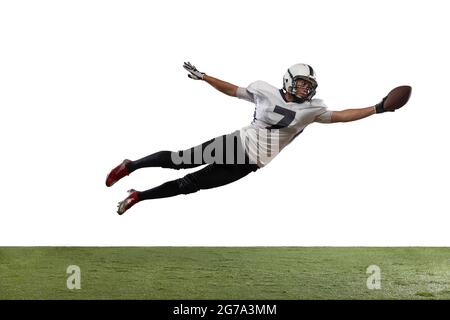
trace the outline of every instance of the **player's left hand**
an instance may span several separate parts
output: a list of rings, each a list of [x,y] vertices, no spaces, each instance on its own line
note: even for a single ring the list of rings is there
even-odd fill
[[[384,104],[387,98],[387,96],[383,98],[382,101],[375,105],[376,114],[377,113],[382,113],[386,111],[392,112],[390,111],[396,111],[394,110],[387,110],[384,108]]]
[[[183,67],[189,72],[188,77],[195,80],[203,80],[205,73],[198,71],[194,65],[193,65],[189,62],[184,62],[184,63]]]

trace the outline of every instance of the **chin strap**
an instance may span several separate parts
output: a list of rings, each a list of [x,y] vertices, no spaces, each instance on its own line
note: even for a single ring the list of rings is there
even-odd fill
[[[298,97],[295,95],[289,92],[284,89],[280,89],[280,93],[283,95],[286,95],[288,92],[293,98],[293,102],[298,103],[304,103],[306,101],[310,101],[311,99],[306,98],[302,98]],[[286,98],[283,99],[287,102]]]
[[[294,97],[294,102],[299,103],[305,103],[303,102],[310,100],[306,98],[300,98],[295,95],[293,95]]]

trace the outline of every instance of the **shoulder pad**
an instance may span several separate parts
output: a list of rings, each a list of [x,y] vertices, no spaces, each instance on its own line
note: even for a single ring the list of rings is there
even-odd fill
[[[261,92],[274,90],[278,91],[278,89],[267,83],[263,81],[259,80],[250,84],[247,88],[248,91],[254,94],[263,93]]]
[[[321,99],[312,99],[311,101],[311,105],[315,107],[325,107],[325,108],[327,107],[323,100]]]

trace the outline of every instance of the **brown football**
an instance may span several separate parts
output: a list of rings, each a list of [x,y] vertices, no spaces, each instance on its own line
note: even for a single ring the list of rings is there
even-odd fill
[[[384,103],[384,108],[386,111],[390,111],[398,109],[405,105],[408,101],[410,97],[412,90],[411,86],[405,86],[407,85],[403,86],[400,86],[393,89],[392,89],[386,97],[386,99]]]

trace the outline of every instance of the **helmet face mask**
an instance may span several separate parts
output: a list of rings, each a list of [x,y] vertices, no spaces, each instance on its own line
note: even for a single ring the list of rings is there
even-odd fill
[[[316,93],[317,83],[314,71],[312,67],[306,64],[297,64],[290,67],[285,74],[283,78],[283,89],[294,96],[296,101],[300,103],[311,100]],[[305,97],[298,94],[297,80],[301,79],[306,80],[311,84],[311,88],[308,89],[308,93]]]
[[[314,83],[308,79],[303,77],[296,77],[295,79],[294,77],[294,82],[293,86],[291,90],[295,96],[299,97],[303,97],[301,94],[300,96],[298,90],[302,90],[307,92],[306,96],[308,96],[315,88],[316,87]]]

